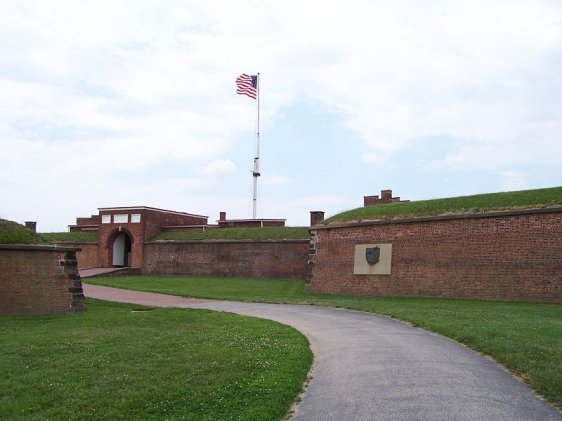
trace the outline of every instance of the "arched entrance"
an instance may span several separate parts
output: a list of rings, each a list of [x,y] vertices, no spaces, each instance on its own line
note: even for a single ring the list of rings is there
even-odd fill
[[[132,262],[132,243],[133,243],[131,235],[126,230],[116,230],[109,238],[109,244],[110,258],[109,260],[110,266],[117,267],[130,267]]]

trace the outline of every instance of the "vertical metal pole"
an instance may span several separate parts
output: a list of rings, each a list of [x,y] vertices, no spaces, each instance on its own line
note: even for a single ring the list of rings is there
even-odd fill
[[[257,182],[260,175],[259,168],[260,136],[259,112],[260,108],[260,75],[261,74],[257,73],[257,130],[256,155],[254,159],[253,180],[253,219],[257,219]]]

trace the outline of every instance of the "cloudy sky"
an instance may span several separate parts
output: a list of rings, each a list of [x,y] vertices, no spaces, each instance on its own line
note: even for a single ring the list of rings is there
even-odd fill
[[[214,222],[222,210],[231,218],[249,218],[252,214],[252,168],[256,135],[256,101],[236,94],[234,81],[241,73],[260,74],[261,170],[258,217],[287,219],[288,225],[307,225],[310,210],[324,210],[328,215],[362,205],[362,197],[389,188],[404,199],[424,199],[509,190],[558,186],[562,179],[562,1],[381,1],[371,0],[321,1],[184,1],[112,1],[0,0],[0,217],[16,221],[37,220],[40,232],[65,231],[77,216],[90,216],[100,207],[144,205],[206,215]]]

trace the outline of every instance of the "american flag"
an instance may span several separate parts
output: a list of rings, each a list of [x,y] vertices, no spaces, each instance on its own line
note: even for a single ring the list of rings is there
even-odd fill
[[[257,97],[258,75],[253,75],[241,74],[236,80],[237,90],[237,94],[246,95],[254,99],[258,98]]]

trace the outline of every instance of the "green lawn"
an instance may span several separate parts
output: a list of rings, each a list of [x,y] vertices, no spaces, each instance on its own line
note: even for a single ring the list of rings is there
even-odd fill
[[[410,217],[429,216],[447,213],[477,212],[512,209],[518,209],[562,205],[562,187],[555,187],[541,189],[484,194],[438,199],[394,203],[363,207],[343,212],[326,219],[323,223],[327,224],[331,222],[340,221],[370,219],[388,219],[400,217]]]
[[[332,306],[366,311],[386,315],[452,338],[494,358],[514,373],[520,376],[540,394],[558,407],[562,407],[562,303],[499,302],[434,298],[359,297],[310,294],[304,291],[304,281],[266,280],[213,278],[180,276],[136,276],[132,277],[90,278],[87,282],[118,287],[202,298]]]
[[[0,316],[0,419],[13,420],[72,420],[99,419],[161,420],[168,419],[206,420],[228,419],[243,420],[270,420],[282,418],[301,389],[312,361],[312,355],[305,337],[290,327],[266,320],[201,310],[173,309],[148,309],[130,305],[88,300],[86,313],[33,316]]]

